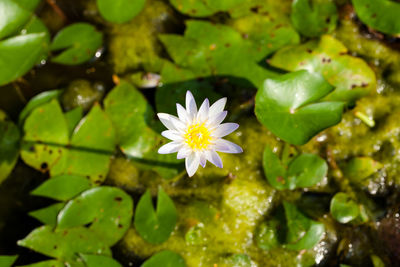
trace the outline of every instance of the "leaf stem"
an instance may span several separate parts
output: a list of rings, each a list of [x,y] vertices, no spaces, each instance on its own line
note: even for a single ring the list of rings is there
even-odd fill
[[[359,111],[357,111],[353,114],[368,126],[372,128],[373,127],[375,126],[375,121],[371,118],[365,114]]]
[[[14,81],[13,86],[18,96],[22,103],[26,104],[27,102],[27,101],[20,87],[17,83],[16,84]]]

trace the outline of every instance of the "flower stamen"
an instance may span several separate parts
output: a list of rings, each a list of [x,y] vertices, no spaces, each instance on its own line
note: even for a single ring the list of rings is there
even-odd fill
[[[205,123],[198,123],[190,125],[184,135],[185,142],[186,142],[191,149],[196,150],[203,150],[208,148],[208,147],[211,143],[211,137],[209,129],[203,124]]]

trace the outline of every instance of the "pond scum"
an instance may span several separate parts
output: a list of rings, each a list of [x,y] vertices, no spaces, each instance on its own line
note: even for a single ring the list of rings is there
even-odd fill
[[[400,2],[388,0],[80,0],[0,0],[0,266],[77,266],[210,267],[327,266],[400,266],[400,140]],[[190,126],[184,134],[191,148],[209,152],[207,159],[221,168],[209,164],[196,170],[186,164],[174,154],[156,153],[169,141],[163,135],[180,139],[179,131],[160,134],[166,129],[155,114],[180,115],[187,90],[193,93],[198,107],[207,98],[212,103],[227,96],[226,108],[231,128],[227,133],[231,148],[222,147],[221,159],[214,157],[212,131],[203,124]],[[185,122],[162,121],[169,128],[180,127]],[[205,165],[205,157],[188,162]],[[181,151],[179,157],[188,156],[189,152]],[[204,106],[200,114],[207,114]]]

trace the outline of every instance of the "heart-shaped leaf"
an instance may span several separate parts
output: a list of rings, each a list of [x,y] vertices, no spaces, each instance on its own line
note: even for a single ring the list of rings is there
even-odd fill
[[[292,4],[292,8],[291,19],[293,24],[298,31],[303,35],[309,37],[316,37],[325,33],[330,32],[335,29],[338,18],[337,9],[334,1],[330,0],[294,0]]]
[[[343,170],[345,176],[353,182],[357,184],[358,184],[362,183],[364,179],[365,179],[383,167],[384,166],[380,163],[369,157],[355,157],[350,160],[345,166]]]
[[[178,254],[174,252],[166,250],[159,252],[144,262],[141,266],[142,267],[157,267],[161,266],[166,267],[185,267],[186,265],[184,259]]]
[[[324,224],[314,221],[308,218],[301,213],[293,204],[287,202],[283,202],[287,224],[287,229],[286,242],[285,247],[289,249],[297,250],[310,249],[314,247],[321,239],[324,233],[325,229]]]
[[[16,260],[17,260],[18,256],[18,255],[9,256],[5,255],[0,255],[0,266],[5,267],[11,267]]]
[[[57,203],[47,207],[37,210],[30,212],[29,215],[35,218],[41,222],[46,225],[55,226],[56,226],[57,222],[57,217],[59,213],[63,208],[65,205],[65,203]]]
[[[97,0],[97,6],[99,10],[102,17],[111,22],[116,23],[123,23],[127,22],[137,15],[144,8],[146,0],[133,0],[135,1],[129,0]]]
[[[20,27],[26,23],[32,14],[29,9],[24,8],[23,6],[18,3],[18,1],[12,0],[2,0],[0,3],[0,10],[2,10],[2,15],[0,19],[0,39],[1,39],[15,33]]]
[[[89,229],[103,239],[103,242],[109,246],[114,245],[125,233],[130,226],[133,212],[133,202],[130,196],[120,189],[119,188],[103,186],[87,190],[77,197],[68,202],[58,215],[57,229],[61,231],[77,226],[84,225],[91,223]]]
[[[204,17],[212,15],[218,12],[227,11],[231,8],[236,6],[246,0],[220,0],[216,1],[210,0],[201,1],[185,0],[170,0],[170,3],[180,12],[187,15],[194,17]]]
[[[73,198],[82,192],[92,187],[92,183],[85,177],[74,175],[60,175],[47,180],[34,190],[31,193],[32,195],[46,197],[61,201],[67,201]]]
[[[350,196],[345,193],[339,192],[332,198],[330,206],[330,211],[332,215],[338,222],[343,223],[347,223],[355,219],[359,216],[360,212],[360,209],[358,205],[355,201],[350,198]]]
[[[173,202],[161,187],[158,192],[156,212],[154,209],[152,202],[150,191],[148,189],[146,192],[140,199],[135,212],[134,226],[142,238],[148,242],[154,244],[159,244],[164,242],[167,240],[174,229],[177,221],[177,211]]]
[[[64,28],[55,36],[49,48],[53,51],[58,51],[63,50],[60,54],[52,58],[52,61],[57,63],[69,65],[75,65],[80,64],[89,60],[93,57],[102,44],[102,39],[103,37],[101,32],[97,31],[95,27],[87,23],[75,23]]]
[[[0,109],[0,184],[6,179],[13,169],[17,161],[19,154],[19,148],[20,134],[17,126],[13,122],[8,120],[5,113]]]
[[[18,267],[65,267],[65,265],[63,261],[57,260],[45,260],[47,261],[43,261],[27,265],[21,266]],[[75,263],[77,267],[79,266],[80,267],[79,263]]]
[[[52,226],[42,226],[35,229],[26,237],[22,240],[18,241],[18,245],[31,249],[39,253],[62,260],[67,264],[74,266],[74,262],[79,258],[78,253],[104,255],[111,256],[111,252],[108,246],[100,238],[98,234],[85,227],[76,227],[63,230],[54,230]]]
[[[400,34],[400,20],[397,18],[400,13],[400,4],[394,1],[386,0],[352,0],[356,12],[360,20],[372,28],[384,33],[396,35],[396,34]]]
[[[308,71],[299,71],[283,75],[278,78],[265,80],[263,88],[259,89],[256,96],[256,105],[255,109],[256,115],[260,122],[266,126],[270,131],[280,138],[292,144],[301,145],[307,143],[310,139],[321,131],[340,122],[344,104],[341,102],[321,102],[321,99],[329,93],[333,89],[320,75],[307,72]]]
[[[122,267],[122,265],[120,264],[115,260],[113,258],[101,255],[95,255],[81,254],[80,256],[82,257],[87,267],[96,267],[100,266],[109,267]]]
[[[339,41],[329,35],[323,35],[320,40],[312,40],[306,43],[296,46],[287,46],[279,50],[269,61],[272,66],[290,71],[302,70],[302,69],[321,74],[330,84],[336,88],[333,92],[325,98],[333,101],[345,101],[350,103],[376,89],[376,79],[374,71],[370,68],[366,62],[359,58],[349,55],[346,47]]]

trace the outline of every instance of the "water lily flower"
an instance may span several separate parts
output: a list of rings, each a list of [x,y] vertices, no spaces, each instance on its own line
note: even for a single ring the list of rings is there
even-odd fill
[[[186,97],[186,109],[181,105],[177,103],[177,109],[178,117],[164,113],[157,113],[158,117],[168,130],[162,132],[162,135],[173,141],[162,146],[157,152],[161,154],[177,153],[177,158],[181,159],[185,158],[185,164],[187,172],[190,177],[194,175],[200,164],[204,169],[207,160],[219,168],[223,167],[221,159],[217,152],[232,153],[239,153],[243,152],[242,147],[221,138],[231,133],[237,129],[239,125],[235,123],[221,123],[225,118],[228,113],[224,109],[227,99],[225,98],[220,99],[210,106],[208,99],[205,99],[198,111],[195,100],[191,92],[187,90]]]

